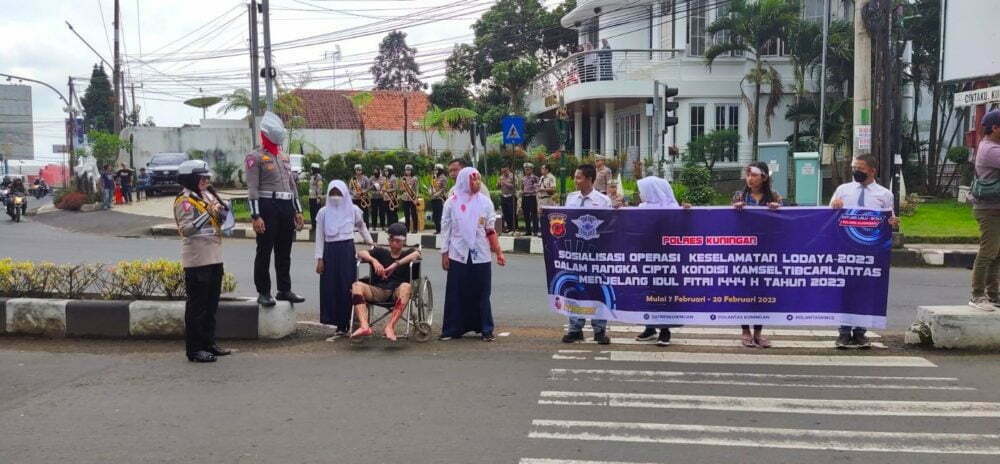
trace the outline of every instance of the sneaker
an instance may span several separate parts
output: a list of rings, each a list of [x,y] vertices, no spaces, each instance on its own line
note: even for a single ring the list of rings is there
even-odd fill
[[[990,301],[987,297],[983,296],[975,297],[970,299],[968,304],[973,308],[988,312],[992,312],[996,310],[996,306],[992,303]]]
[[[864,334],[855,334],[852,338],[853,344],[857,345],[859,349],[871,349],[871,342],[869,338]]]
[[[487,342],[492,342],[496,340],[496,338],[493,332],[484,332],[482,335],[482,341]]]
[[[656,343],[657,346],[669,346],[670,344],[671,334],[669,329],[661,329]]]
[[[448,341],[453,340],[454,337],[441,334],[438,338],[439,341]]]
[[[600,345],[606,345],[610,344],[610,338],[607,336],[605,331],[599,331],[601,332],[594,331],[594,340]],[[582,338],[582,333],[581,336]]]
[[[657,331],[653,328],[647,327],[644,331],[635,338],[636,341],[650,341],[654,340],[657,336]]]
[[[850,334],[840,334],[835,342],[836,348],[841,349],[845,349],[852,345],[854,341]]]
[[[568,332],[563,336],[562,341],[564,343],[571,343],[583,341],[584,337],[582,332]]]

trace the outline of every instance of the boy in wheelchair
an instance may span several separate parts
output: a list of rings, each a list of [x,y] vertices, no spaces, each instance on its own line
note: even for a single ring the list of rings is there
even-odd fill
[[[397,341],[394,329],[409,301],[413,290],[410,281],[410,264],[420,259],[420,252],[416,249],[410,248],[404,249],[407,235],[407,227],[401,223],[394,223],[388,229],[389,247],[375,246],[370,250],[358,250],[358,259],[371,265],[373,272],[370,281],[360,280],[352,284],[352,302],[359,327],[351,336],[352,339],[370,336],[375,334],[369,324],[368,303],[381,303],[392,302],[390,317],[384,328],[384,336],[391,341]]]

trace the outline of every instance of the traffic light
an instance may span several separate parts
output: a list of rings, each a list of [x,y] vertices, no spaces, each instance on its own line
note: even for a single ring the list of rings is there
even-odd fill
[[[668,86],[665,86],[663,96],[664,100],[664,125],[663,129],[665,134],[669,129],[670,127],[678,124],[678,118],[671,113],[678,109],[679,103],[669,99],[678,95],[679,91],[677,88],[672,88]]]

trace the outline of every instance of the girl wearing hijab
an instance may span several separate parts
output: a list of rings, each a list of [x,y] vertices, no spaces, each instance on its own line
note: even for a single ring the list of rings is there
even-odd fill
[[[732,200],[732,207],[741,212],[745,206],[766,206],[772,210],[778,209],[782,201],[781,195],[771,189],[771,182],[768,165],[762,162],[753,162],[745,168],[745,179],[746,185],[744,189],[734,193]],[[771,342],[762,335],[762,325],[754,325],[752,334],[749,325],[742,325],[742,346],[750,348],[756,347],[765,348],[771,347]]]
[[[320,323],[337,326],[334,338],[346,335],[352,309],[351,294],[351,287],[357,279],[356,256],[354,241],[354,234],[357,230],[368,245],[374,243],[363,219],[363,211],[353,203],[347,186],[342,180],[333,180],[327,187],[326,204],[317,214],[317,230],[315,240],[316,271],[320,276]]]
[[[483,341],[491,342],[495,340],[490,298],[491,290],[491,251],[496,254],[497,263],[502,267],[507,263],[494,228],[496,213],[491,200],[481,188],[481,174],[474,168],[466,167],[458,173],[456,185],[444,206],[442,221],[442,234],[445,242],[441,249],[443,270],[447,271],[447,278],[443,325],[440,340],[444,341],[459,338],[469,331],[480,333]]]
[[[638,190],[641,202],[637,207],[651,209],[687,209],[692,206],[686,203],[682,205],[677,202],[670,183],[664,179],[652,176],[648,176],[637,181]],[[644,331],[636,337],[636,341],[650,341],[656,338],[658,346],[669,346],[671,337],[670,327],[679,327],[679,325],[646,325]],[[661,330],[657,337],[657,329]]]

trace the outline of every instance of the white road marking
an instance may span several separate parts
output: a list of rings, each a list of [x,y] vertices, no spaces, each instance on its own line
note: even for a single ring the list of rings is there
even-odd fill
[[[601,461],[579,460],[551,459],[525,458],[519,459],[519,464],[657,464],[655,463],[637,463],[614,461]]]
[[[709,364],[779,365],[788,366],[849,366],[872,367],[938,367],[923,357],[843,355],[834,356],[804,355],[741,354],[727,353],[698,353],[667,351],[654,352],[638,351],[604,351],[581,355],[577,350],[578,354],[569,359],[594,359],[605,358],[610,361],[619,362],[663,362]],[[555,354],[552,359],[562,359],[560,354]]]
[[[785,329],[776,329],[766,328],[762,331],[765,336],[825,337],[835,339],[840,333],[836,330]],[[738,327],[679,327],[670,329],[672,334],[711,335],[728,335],[739,336],[742,330]],[[640,333],[644,330],[644,326],[640,325],[612,325],[607,328],[608,332],[619,333]],[[881,338],[881,334],[869,331],[865,333],[870,338]],[[588,326],[583,330],[586,332],[592,332],[592,328]],[[564,329],[568,329],[568,325],[563,325]]]
[[[796,414],[828,414],[832,415],[853,414],[864,417],[875,416],[969,417],[1000,418],[1000,403],[939,401],[903,401],[783,398],[656,394],[597,392],[543,391],[538,403],[544,405],[595,406],[636,408],[689,409],[724,411],[761,412]]]
[[[719,347],[742,347],[741,340],[736,338],[729,339],[683,338],[671,338],[671,345],[688,346]],[[790,348],[803,349],[831,349],[835,347],[833,340],[771,340],[772,348],[779,349],[786,349]],[[655,345],[655,341],[638,341],[633,338],[625,338],[611,337],[611,344],[624,345]],[[887,349],[885,345],[879,342],[873,342],[871,347],[881,349]],[[584,344],[597,344],[592,340],[588,340],[581,343]]]
[[[628,370],[569,369],[551,369],[549,379],[553,381],[603,381],[649,383],[769,387],[809,388],[868,389],[896,389],[966,391],[975,391],[977,388],[943,385],[901,384],[878,383],[881,381],[942,382],[958,381],[958,378],[925,377],[845,376],[741,373]],[[824,381],[837,381],[843,383],[824,383]]]
[[[941,454],[1000,455],[1000,434],[919,433],[794,429],[754,427],[713,426],[677,424],[614,422],[549,420],[538,419],[532,421],[533,428],[528,438],[643,443],[682,444],[816,450]]]

